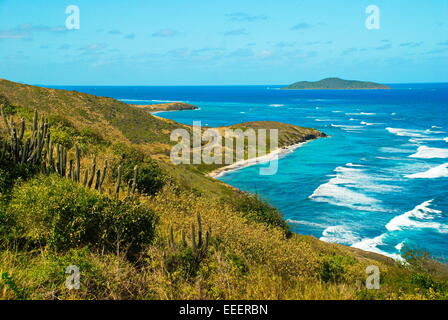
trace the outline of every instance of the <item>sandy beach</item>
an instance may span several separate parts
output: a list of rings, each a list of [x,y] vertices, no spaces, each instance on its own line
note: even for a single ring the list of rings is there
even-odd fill
[[[307,141],[292,145],[287,147],[279,148],[266,155],[236,162],[232,164],[215,170],[207,174],[207,176],[215,179],[220,177],[228,173],[247,167],[255,165],[269,162],[280,158],[294,151],[298,148],[302,146],[312,140]]]

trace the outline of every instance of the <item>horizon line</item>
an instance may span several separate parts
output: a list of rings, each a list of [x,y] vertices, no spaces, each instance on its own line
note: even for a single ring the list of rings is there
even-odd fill
[[[211,87],[238,86],[289,86],[290,84],[183,84],[179,85],[157,84],[149,84],[145,85],[141,84],[137,85],[127,84],[122,84],[118,85],[114,84],[44,84],[34,83],[30,84],[22,81],[16,83],[26,84],[36,86],[61,86],[82,87],[82,86],[89,87],[206,87],[204,86]],[[426,84],[448,84],[448,79],[447,81],[427,82],[378,82],[378,83],[387,85]]]

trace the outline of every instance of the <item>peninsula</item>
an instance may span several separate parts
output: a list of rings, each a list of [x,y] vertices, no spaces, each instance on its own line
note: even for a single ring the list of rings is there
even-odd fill
[[[358,90],[362,89],[366,90],[391,89],[391,87],[382,84],[371,82],[360,81],[350,80],[346,80],[338,78],[327,78],[322,80],[314,82],[305,81],[297,82],[281,89],[286,90]]]
[[[131,106],[142,109],[146,111],[153,112],[173,111],[190,110],[196,110],[199,108],[195,106],[187,103],[179,102],[171,102],[169,103],[154,104],[148,105],[139,105],[131,104]]]

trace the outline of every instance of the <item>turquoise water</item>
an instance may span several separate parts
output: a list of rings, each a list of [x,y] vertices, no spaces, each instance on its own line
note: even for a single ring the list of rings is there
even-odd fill
[[[280,121],[321,130],[331,137],[310,142],[280,158],[278,173],[272,176],[259,176],[259,167],[268,165],[261,164],[230,172],[218,179],[241,189],[259,193],[280,210],[295,232],[314,236],[325,241],[339,243],[395,257],[399,256],[402,245],[428,250],[437,257],[447,257],[448,250],[448,84],[403,84],[394,86],[392,91],[284,91],[275,86],[180,87],[76,87],[64,88],[117,98],[130,103],[145,104],[169,101],[184,101],[197,105],[201,110],[161,113],[157,115],[188,124],[200,119],[203,126],[219,126],[248,121],[267,120]]]

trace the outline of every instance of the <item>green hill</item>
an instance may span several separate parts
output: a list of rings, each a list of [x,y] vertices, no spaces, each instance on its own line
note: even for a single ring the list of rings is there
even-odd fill
[[[146,112],[112,99],[72,92],[35,87],[0,80],[0,100],[2,115],[0,129],[0,299],[315,299],[448,299],[447,267],[424,253],[407,251],[407,264],[400,264],[384,256],[340,245],[321,242],[315,238],[291,233],[280,212],[260,197],[242,192],[204,175],[207,168],[190,165],[173,166],[166,158],[170,147],[169,134],[173,128],[190,128],[175,122],[155,117]],[[241,129],[263,127],[278,128],[284,145],[323,136],[319,131],[275,122],[257,122],[233,125]],[[379,266],[382,287],[378,290],[365,289],[366,267]],[[81,273],[80,290],[69,290],[65,287],[67,266],[78,266]]]
[[[391,89],[390,87],[385,85],[372,82],[345,80],[338,78],[327,78],[322,80],[314,82],[303,81],[295,83],[281,89],[288,90],[345,90],[368,89]]]

